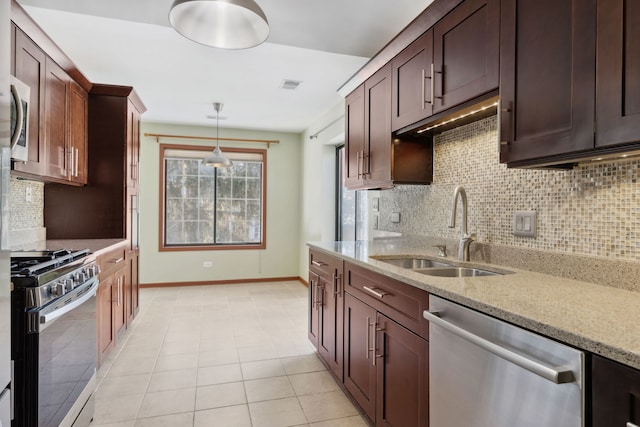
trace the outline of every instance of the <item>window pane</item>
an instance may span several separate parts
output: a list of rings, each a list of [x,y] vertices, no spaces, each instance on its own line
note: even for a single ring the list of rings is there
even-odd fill
[[[246,179],[244,178],[235,178],[234,180],[233,178],[232,189],[232,197],[235,199],[244,199],[246,196]]]
[[[260,180],[256,179],[248,179],[247,182],[247,199],[258,199],[260,198],[261,188],[261,184]]]

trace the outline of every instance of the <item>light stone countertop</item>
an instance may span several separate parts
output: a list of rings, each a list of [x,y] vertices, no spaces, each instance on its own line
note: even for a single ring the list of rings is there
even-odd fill
[[[45,240],[38,241],[20,245],[12,248],[13,251],[26,250],[47,250],[63,249],[78,250],[89,249],[92,254],[97,255],[113,246],[127,242],[125,241],[127,240],[114,238],[115,239],[67,239]]]
[[[617,361],[640,370],[640,292],[626,290],[486,263],[459,263],[455,255],[442,258],[435,256],[432,246],[416,244],[420,240],[394,238],[369,241],[333,242],[308,242],[309,247],[327,252],[355,264],[479,311],[573,346]],[[442,260],[450,264],[513,272],[506,275],[453,278],[429,276],[383,262],[371,257],[399,258],[407,255]]]

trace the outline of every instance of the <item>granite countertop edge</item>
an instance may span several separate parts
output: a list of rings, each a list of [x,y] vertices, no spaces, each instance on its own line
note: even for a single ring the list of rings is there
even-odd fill
[[[394,279],[497,318],[583,350],[611,359],[640,370],[640,306],[640,293],[616,288],[486,263],[460,263],[455,257],[439,258],[431,251],[426,251],[400,239],[389,241],[307,242],[308,246]],[[429,276],[383,262],[378,259],[416,255],[453,264],[490,269],[509,273],[504,275],[484,277],[450,278]]]

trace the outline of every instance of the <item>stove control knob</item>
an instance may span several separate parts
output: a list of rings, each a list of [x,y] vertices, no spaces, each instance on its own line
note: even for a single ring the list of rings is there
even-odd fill
[[[56,296],[63,296],[65,293],[65,287],[64,283],[61,283],[57,282],[52,284],[51,285],[51,295]]]
[[[88,275],[90,278],[93,277],[97,276],[99,272],[99,269],[97,265],[89,265],[86,270]]]
[[[81,284],[79,283],[84,283],[88,278],[88,273],[85,271],[82,271],[78,272],[75,278],[76,283]]]
[[[73,278],[67,278],[69,279],[65,279],[64,283],[65,287],[65,291],[68,292],[74,289],[74,288],[77,283]]]

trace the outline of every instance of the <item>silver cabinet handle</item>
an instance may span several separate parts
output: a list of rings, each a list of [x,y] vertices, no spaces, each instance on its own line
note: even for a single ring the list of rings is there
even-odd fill
[[[370,330],[371,326],[374,326],[374,334],[375,332],[375,320],[373,323],[370,321],[370,317],[367,317],[366,322],[367,322],[366,335],[365,343],[366,349],[366,359],[369,359],[369,353],[372,351],[376,352],[375,351],[375,347],[371,349],[370,342]],[[375,362],[375,356],[374,358],[374,364]]]
[[[312,265],[319,267],[322,267],[327,265],[326,263],[315,261],[311,261]]]
[[[483,349],[539,376],[557,384],[570,383],[575,381],[574,373],[570,370],[562,370],[559,368],[550,367],[521,355],[476,335],[445,320],[440,317],[438,312],[432,312],[424,310],[423,317],[431,323],[441,327],[446,330],[474,344]]]
[[[342,275],[335,272],[334,273],[333,278],[334,286],[334,290],[333,294],[334,298],[340,295],[340,287],[339,282],[343,281],[342,280]]]
[[[124,257],[120,257],[116,259],[113,259],[109,262],[116,264],[120,263],[120,262],[124,261],[125,258]]]
[[[385,296],[390,294],[387,293],[378,291],[376,288],[366,287],[368,286],[363,286],[363,289],[379,298],[383,298]]]
[[[17,117],[16,120],[16,126],[14,134],[11,139],[10,144],[10,148],[13,149],[17,143],[21,135],[23,128],[24,112],[21,97],[17,87],[11,83],[10,90],[13,95],[16,106]]]
[[[626,425],[626,427],[639,427],[639,426],[631,422],[627,422]]]
[[[79,171],[79,149],[77,148],[75,148],[75,159],[74,176],[77,177],[78,177]]]
[[[424,67],[421,71],[421,77],[422,103],[422,109],[424,109],[427,102],[426,100],[425,91],[426,87],[425,86],[426,73]]]
[[[435,82],[435,67],[434,63],[431,63],[430,66],[430,102],[429,102],[432,106],[433,108],[434,104],[434,100]]]

